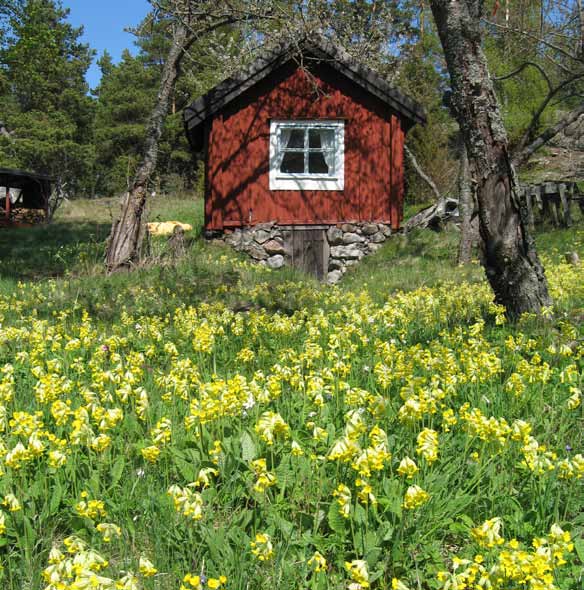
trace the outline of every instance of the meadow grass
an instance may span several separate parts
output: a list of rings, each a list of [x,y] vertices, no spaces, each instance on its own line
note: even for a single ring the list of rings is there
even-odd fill
[[[236,588],[411,589],[575,590],[582,585],[584,550],[584,449],[582,401],[584,342],[584,267],[566,264],[563,253],[574,250],[584,259],[584,227],[541,231],[537,237],[556,305],[546,318],[525,317],[512,326],[493,300],[479,265],[456,266],[457,232],[417,232],[391,238],[380,251],[349,271],[339,287],[327,287],[291,269],[275,272],[255,265],[226,247],[206,243],[195,229],[185,258],[174,263],[163,238],[152,240],[150,262],[133,272],[107,276],[102,271],[104,245],[115,201],[70,202],[50,227],[1,231],[0,246],[5,255],[0,266],[0,562],[3,588],[63,590]],[[150,218],[202,224],[201,201],[162,198],[154,203]]]

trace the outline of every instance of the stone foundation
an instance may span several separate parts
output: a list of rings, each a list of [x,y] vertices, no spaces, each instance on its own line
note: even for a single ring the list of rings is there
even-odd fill
[[[327,260],[325,278],[327,282],[333,284],[338,282],[349,267],[355,265],[365,256],[378,250],[392,232],[389,224],[366,222],[364,223],[348,223],[326,226],[318,226],[324,233],[325,260]],[[254,226],[227,230],[223,233],[214,233],[206,237],[222,240],[238,251],[244,252],[259,263],[274,270],[293,263],[292,248],[290,236],[294,230],[294,226],[280,226],[275,223],[263,223]]]

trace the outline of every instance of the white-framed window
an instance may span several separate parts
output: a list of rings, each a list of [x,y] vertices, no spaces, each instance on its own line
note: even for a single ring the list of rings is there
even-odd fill
[[[270,125],[270,155],[269,183],[272,190],[344,190],[344,121],[334,120],[315,120],[291,121],[272,121]]]

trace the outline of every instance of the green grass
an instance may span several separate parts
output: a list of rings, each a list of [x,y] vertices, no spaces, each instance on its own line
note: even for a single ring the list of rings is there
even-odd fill
[[[584,386],[584,268],[564,264],[564,252],[577,251],[584,260],[584,226],[537,234],[556,305],[553,319],[527,317],[510,326],[493,300],[479,265],[456,266],[457,233],[421,231],[393,237],[376,253],[348,272],[339,288],[322,285],[292,269],[270,272],[221,245],[204,242],[195,228],[186,257],[174,263],[162,238],[153,239],[151,259],[133,272],[105,276],[102,261],[114,201],[71,202],[51,227],[0,231],[0,245],[7,255],[0,268],[0,469],[0,543],[1,587],[10,590],[45,588],[50,565],[69,564],[63,540],[74,535],[110,562],[99,574],[133,590],[127,571],[136,572],[143,590],[177,590],[185,574],[228,577],[227,588],[340,590],[357,581],[344,563],[362,559],[373,590],[390,590],[393,577],[418,590],[443,590],[438,571],[453,575],[453,558],[472,559],[481,553],[487,569],[495,568],[514,537],[530,556],[532,539],[545,538],[556,523],[575,538],[575,552],[558,540],[568,562],[563,567],[535,556],[539,568],[551,568],[559,590],[579,590],[584,569],[583,477],[562,475],[584,449],[582,405],[572,408],[570,402]],[[183,221],[201,227],[201,201],[170,199],[154,203],[150,219]],[[481,547],[476,527],[499,518],[504,546]],[[251,543],[259,532],[270,535],[275,555],[263,562],[253,555]],[[415,483],[430,496],[415,510],[403,506],[407,489]],[[342,460],[329,457],[332,447],[345,436],[361,447]],[[421,451],[420,437],[430,430],[438,435],[438,459]],[[416,461],[420,471],[407,481],[397,471],[406,455]],[[141,555],[151,560],[159,573],[147,579],[137,574]],[[106,543],[96,524],[119,525],[121,535]],[[314,572],[308,561],[317,550],[328,560],[325,572]],[[191,485],[208,468],[217,469],[204,491]],[[106,515],[90,515],[80,502],[102,501]],[[258,490],[258,459],[265,459],[267,488]],[[184,515],[185,503],[202,504],[201,520]],[[500,588],[529,589],[519,578],[508,578]],[[365,479],[378,503],[358,498]],[[14,494],[23,508],[10,513],[8,494]],[[95,559],[90,551],[76,549],[77,562]],[[52,465],[50,451],[64,453],[63,466]],[[55,575],[70,588],[65,565]],[[525,573],[529,567],[524,554],[517,555]],[[97,590],[110,590],[111,586],[93,581]],[[173,503],[169,488],[185,501]],[[293,452],[292,439],[304,454]],[[18,460],[18,442],[25,450]]]

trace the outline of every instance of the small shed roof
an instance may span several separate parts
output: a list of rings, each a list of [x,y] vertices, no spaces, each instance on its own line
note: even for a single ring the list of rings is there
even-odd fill
[[[191,139],[202,123],[256,84],[290,60],[303,55],[311,55],[326,62],[366,91],[376,97],[399,113],[411,123],[425,123],[426,115],[421,105],[391,85],[370,68],[357,62],[342,48],[318,33],[297,43],[284,43],[265,50],[246,68],[220,83],[185,109],[184,118],[187,133]]]
[[[15,169],[0,168],[0,186],[4,183],[26,183],[31,181],[48,182],[53,182],[54,179],[46,175]]]

